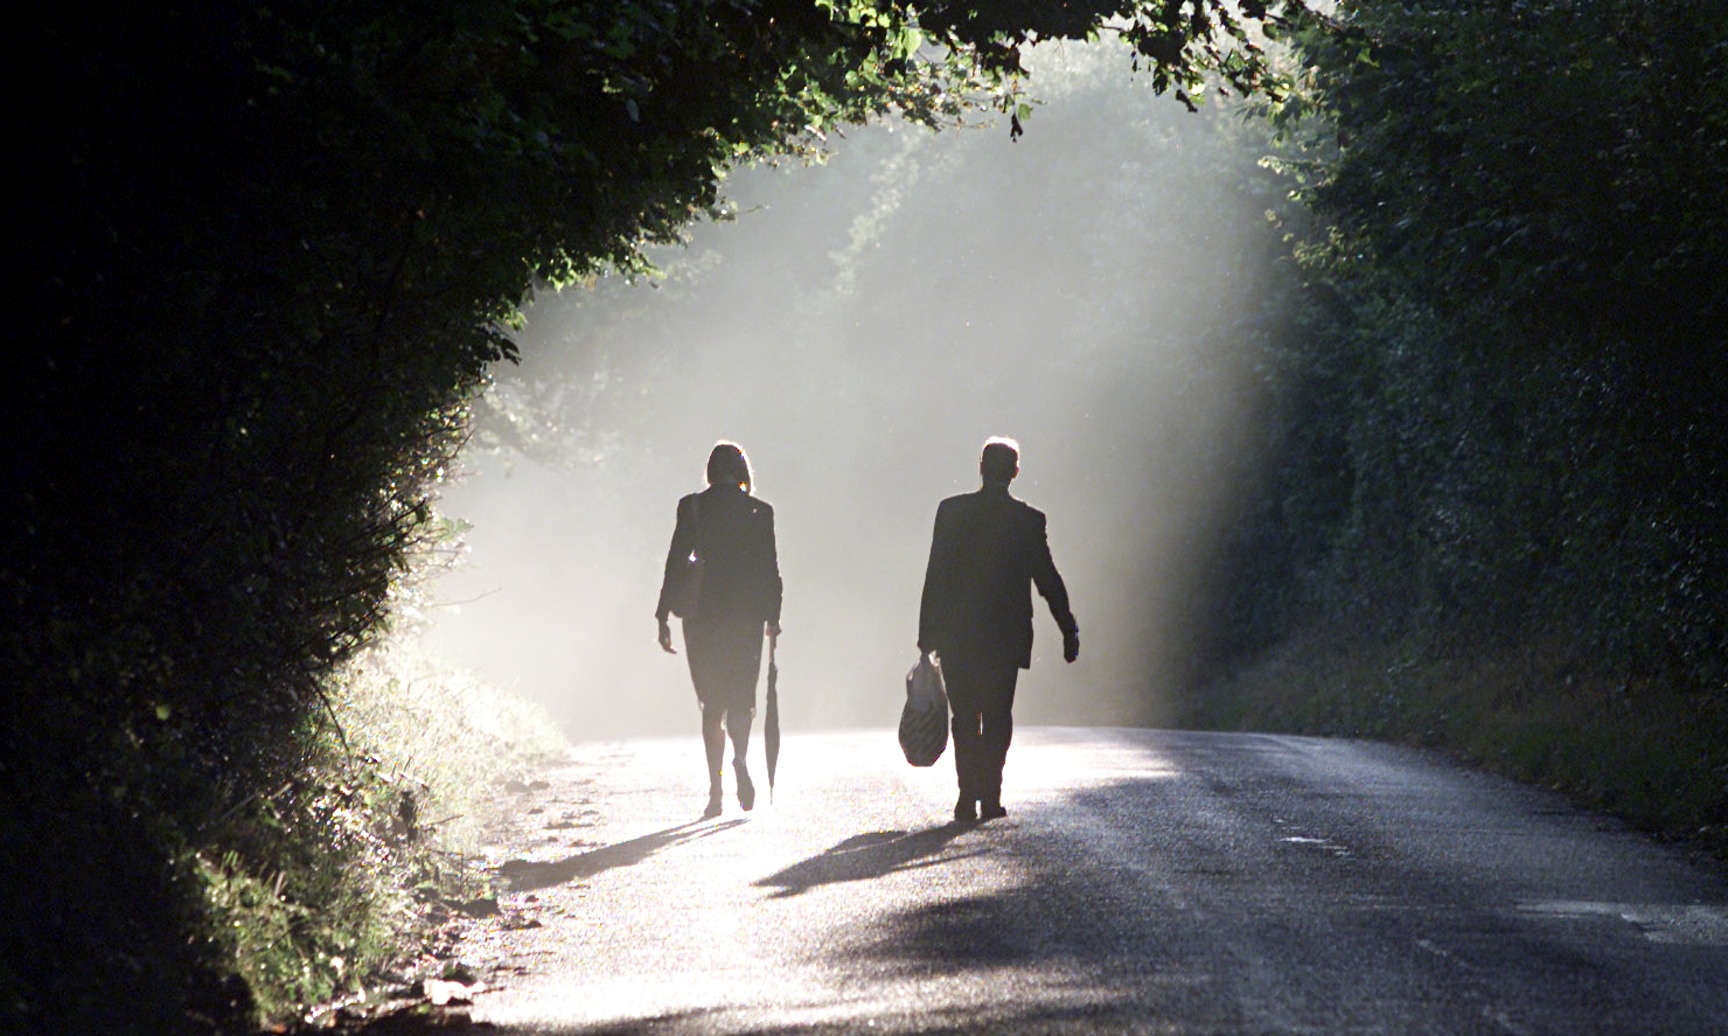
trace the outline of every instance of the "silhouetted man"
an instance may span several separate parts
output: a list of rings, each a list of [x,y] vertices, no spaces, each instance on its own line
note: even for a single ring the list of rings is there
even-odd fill
[[[960,793],[953,815],[959,821],[1005,817],[1000,798],[1003,766],[1012,735],[1012,709],[1019,669],[1030,667],[1033,636],[1032,586],[1045,598],[1064,637],[1064,658],[1071,663],[1079,656],[1078,628],[1048,546],[1045,515],[1009,494],[1008,485],[1018,475],[1019,445],[1010,439],[992,438],[984,444],[980,464],[983,486],[976,492],[947,498],[939,504],[922,596],[919,626],[919,649],[938,654],[951,705],[954,753]]]

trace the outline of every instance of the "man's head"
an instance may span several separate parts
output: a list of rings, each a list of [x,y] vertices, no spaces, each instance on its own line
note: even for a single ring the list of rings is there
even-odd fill
[[[983,448],[980,461],[980,471],[983,481],[987,484],[1007,485],[1018,475],[1019,445],[1013,438],[995,436],[987,440]]]

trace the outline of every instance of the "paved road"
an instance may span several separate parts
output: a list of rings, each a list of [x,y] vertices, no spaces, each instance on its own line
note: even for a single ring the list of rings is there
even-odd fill
[[[501,899],[511,921],[474,934],[465,955],[504,962],[471,1014],[510,1033],[1324,1033],[1455,1034],[1728,1033],[1728,883],[1670,851],[1554,797],[1379,744],[1301,738],[1134,730],[1022,729],[1009,762],[1005,821],[951,825],[951,768],[910,769],[888,731],[792,735],[783,747],[776,804],[695,823],[705,799],[695,738],[585,745],[531,795],[493,853],[512,890]]]

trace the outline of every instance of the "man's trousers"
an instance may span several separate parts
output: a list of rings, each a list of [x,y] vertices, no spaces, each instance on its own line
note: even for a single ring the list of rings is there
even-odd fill
[[[951,726],[960,796],[993,804],[999,803],[1005,758],[1012,739],[1012,711],[1019,669],[1013,662],[941,657],[945,685],[952,713]]]

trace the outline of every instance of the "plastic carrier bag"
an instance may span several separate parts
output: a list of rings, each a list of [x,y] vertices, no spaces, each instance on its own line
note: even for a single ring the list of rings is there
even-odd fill
[[[949,707],[940,666],[930,653],[924,653],[906,676],[906,700],[899,722],[898,734],[900,745],[907,760],[912,766],[925,767],[933,765],[942,755],[947,745],[949,730]]]

